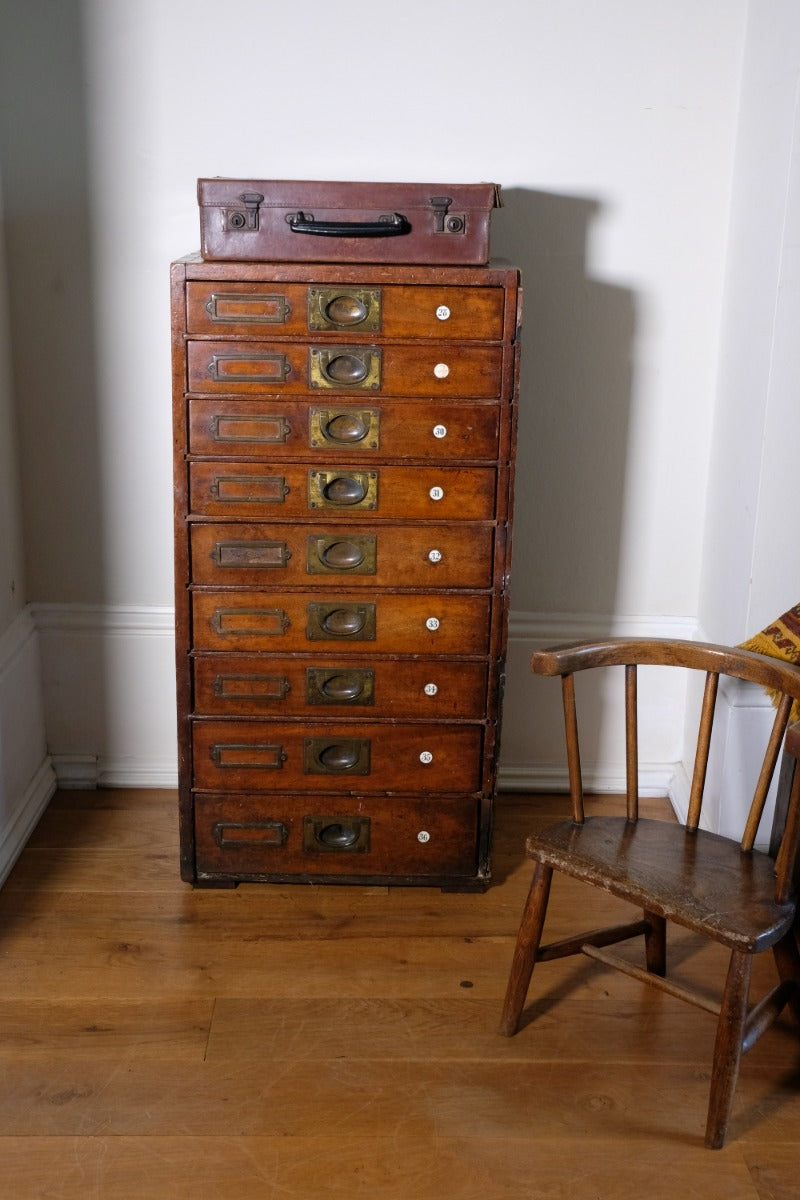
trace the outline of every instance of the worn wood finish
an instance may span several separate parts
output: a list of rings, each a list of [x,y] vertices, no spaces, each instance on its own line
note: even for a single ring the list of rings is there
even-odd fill
[[[706,1063],[714,1018],[579,956],[550,963],[525,1037],[497,1038],[496,1017],[529,875],[524,855],[525,834],[569,813],[566,797],[503,795],[497,803],[494,886],[482,895],[453,895],[429,888],[251,885],[224,892],[187,889],[175,875],[174,792],[104,791],[57,794],[0,895],[3,967],[0,977],[0,1147],[3,1195],[19,1200],[187,1200],[201,1192],[223,1200],[341,1198],[345,1200],[464,1200],[539,1195],[558,1200],[669,1200],[691,1194],[707,1200],[795,1200],[800,1152],[800,1094],[796,1086],[797,1036],[794,1023],[783,1016],[741,1066],[730,1145],[714,1156],[702,1149],[702,1111],[708,1088]],[[553,884],[547,924],[559,935],[573,927],[576,907],[597,927],[626,912],[622,902],[561,875]],[[709,994],[723,959],[716,946],[678,928],[671,941],[672,974]],[[586,797],[587,816],[625,812],[625,797]],[[643,815],[670,814],[666,802],[642,798]],[[754,987],[771,975],[766,955],[753,962]]]
[[[432,797],[441,792],[471,793],[480,791],[483,742],[483,730],[479,724],[359,723],[356,727],[330,723],[295,722],[290,725],[250,721],[197,720],[193,724],[196,787],[224,791],[256,788],[273,793],[291,790],[312,793],[363,791],[412,793],[422,791]],[[342,768],[335,773],[323,771],[326,762]],[[421,762],[421,747],[428,747],[425,757]]]
[[[215,177],[197,180],[202,251],[206,259],[366,263],[486,263],[489,255],[489,226],[491,210],[500,204],[498,185],[490,183],[452,184],[326,181],[248,180]],[[316,222],[333,222],[326,237],[314,232]],[[395,236],[381,236],[393,220],[399,222]],[[378,227],[366,236],[359,226],[364,222]],[[301,221],[301,229],[294,228],[294,219]]]
[[[273,656],[266,664],[260,655],[198,654],[192,660],[195,714],[201,715],[249,716],[302,715],[319,719],[321,713],[354,714],[369,721],[381,718],[443,720],[481,720],[487,709],[488,668],[486,662],[443,658],[402,661],[363,654],[352,658],[320,648],[316,655]],[[425,686],[435,677],[438,689],[425,691]],[[420,704],[420,695],[425,696],[424,709]]]
[[[454,523],[447,525],[381,525],[354,520],[344,528],[329,516],[312,524],[282,525],[278,523],[194,524],[189,532],[195,584],[213,586],[270,586],[277,588],[304,586],[319,579],[320,587],[337,587],[346,571],[347,587],[368,590],[406,586],[430,592],[442,589],[486,590],[492,586],[495,527],[489,525]]]
[[[800,959],[796,939],[797,909],[794,885],[800,837],[800,772],[783,772],[783,793],[777,806],[770,853],[754,850],[755,835],[785,735],[792,701],[800,698],[800,667],[738,649],[708,644],[646,639],[613,639],[598,643],[576,643],[534,653],[531,667],[540,675],[561,676],[573,818],[530,834],[526,853],[535,862],[534,877],[524,909],[502,1012],[500,1032],[509,1037],[517,1031],[535,962],[580,952],[719,1015],[713,1057],[705,1143],[715,1150],[724,1145],[743,1053],[751,1048],[787,1005],[800,1018]],[[707,673],[686,827],[638,816],[637,666],[645,664],[695,669]],[[721,674],[777,689],[781,694],[740,843],[699,829],[717,686]],[[623,668],[626,711],[627,815],[586,817],[583,798],[574,681],[576,671],[609,666]],[[643,911],[644,923],[594,930],[541,946],[552,873],[558,872],[608,892]],[[666,921],[681,925],[727,949],[731,958],[720,1005],[666,979]],[[751,1007],[749,990],[754,955],[773,948],[780,981]],[[599,948],[644,933],[646,971]],[[800,740],[795,726],[785,739],[786,755],[800,757]]]
[[[515,268],[211,262],[190,258],[173,265],[176,596],[182,878],[203,885],[292,878],[486,888],[490,878],[489,854],[507,625],[521,293]],[[243,806],[264,810],[234,842],[227,801],[223,838],[213,814],[214,797],[238,795]],[[326,813],[329,797],[352,797],[353,824],[333,822],[313,835],[336,840],[323,846],[309,839],[309,822]],[[309,674],[334,664],[341,669],[322,688]],[[390,823],[381,798],[394,795]],[[425,821],[425,807],[450,798]]]
[[[293,461],[322,453],[351,461],[353,448],[337,444],[332,438],[320,442],[317,430],[323,418],[328,424],[341,416],[363,420],[370,432],[358,454],[368,468],[376,463],[420,460],[426,463],[492,462],[503,455],[508,430],[502,407],[496,402],[463,400],[437,403],[435,419],[447,432],[445,437],[435,436],[429,401],[399,399],[388,405],[374,395],[360,404],[355,397],[335,396],[310,400],[296,399],[290,404],[279,399],[193,398],[188,401],[189,451],[193,456],[251,460],[276,459],[275,448],[279,443],[281,460]]]
[[[503,336],[503,294],[495,287],[459,287],[434,284],[435,294],[432,305],[429,287],[390,285],[381,289],[379,318],[374,322],[383,336],[395,338],[457,339],[473,337],[476,326],[482,330],[482,339],[501,341]],[[314,304],[306,285],[299,283],[284,284],[276,291],[265,282],[241,282],[226,279],[223,287],[205,281],[188,283],[186,294],[188,332],[215,336],[222,332],[252,338],[255,332],[273,330],[279,319],[283,332],[302,338],[307,337],[309,307]],[[348,335],[367,342],[375,335],[374,327],[365,333],[356,325]],[[435,310],[445,304],[452,314],[447,323],[435,318]],[[368,296],[364,301],[367,306],[376,299]]]
[[[190,467],[190,501],[193,514],[236,519],[282,517],[314,517],[323,521],[339,514],[343,509],[376,522],[405,520],[461,522],[491,520],[495,517],[499,472],[494,468],[375,466],[366,473],[363,463],[342,462],[335,456],[316,467],[288,466],[277,475],[268,464],[191,462]],[[338,504],[326,498],[332,483],[339,485],[346,498]],[[436,500],[430,492],[438,487],[443,494]],[[363,490],[364,499],[352,500],[351,495],[359,496]]]
[[[379,382],[360,395],[441,399],[465,398],[488,399],[498,397],[503,366],[503,347],[464,342],[441,345],[428,343],[392,345],[388,342],[350,343],[340,330],[335,345],[356,345],[366,361],[373,365]],[[190,340],[187,344],[189,390],[196,394],[269,395],[292,396],[306,394],[316,386],[312,376],[311,345],[273,340],[263,342]],[[342,387],[331,387],[317,394],[341,397]],[[323,346],[331,342],[330,334],[314,339],[313,347]],[[440,363],[447,367],[447,373],[435,370]]]
[[[202,589],[191,593],[195,646],[197,650],[299,652],[322,649],[341,654],[363,655],[367,651],[378,654],[484,657],[497,609],[489,595],[456,592],[431,594],[386,592],[376,596],[343,589],[330,580],[316,591],[272,592],[249,590]],[[373,611],[366,606],[374,604],[375,622],[353,623],[353,633],[344,619],[338,623],[326,623],[313,620],[314,606],[324,605],[324,611],[347,617]]]

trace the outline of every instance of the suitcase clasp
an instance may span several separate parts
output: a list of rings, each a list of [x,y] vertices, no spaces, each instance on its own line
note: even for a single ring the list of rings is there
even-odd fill
[[[242,193],[239,198],[244,208],[223,209],[224,231],[229,232],[236,232],[244,230],[259,230],[259,207],[264,198],[262,193]]]
[[[430,197],[430,203],[434,210],[434,233],[464,233],[466,228],[466,218],[464,214],[447,214],[453,198],[444,196]]]

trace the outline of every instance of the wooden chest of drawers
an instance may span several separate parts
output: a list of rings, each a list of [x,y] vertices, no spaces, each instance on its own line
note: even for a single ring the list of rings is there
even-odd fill
[[[197,885],[227,886],[243,880],[415,884],[464,889],[483,889],[490,879],[490,842],[505,650],[521,290],[516,269],[211,262],[192,257],[172,265],[175,486],[176,625],[182,878]]]

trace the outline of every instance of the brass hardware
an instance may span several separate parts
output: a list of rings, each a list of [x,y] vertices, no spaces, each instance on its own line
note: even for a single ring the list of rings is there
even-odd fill
[[[309,442],[312,447],[323,445],[330,447],[352,447],[378,449],[380,442],[380,410],[370,409],[311,409],[309,416]]]
[[[223,221],[223,232],[239,232],[245,230],[253,231],[259,229],[259,206],[265,197],[259,193],[244,193],[239,197],[242,207],[222,209]]]
[[[220,743],[210,747],[210,756],[216,767],[223,769],[253,769],[280,770],[287,757],[281,745],[269,744]]]
[[[309,348],[309,384],[313,388],[377,390],[380,386],[381,376],[381,349],[374,346],[329,346]]]
[[[464,233],[466,228],[466,214],[452,214],[448,213],[452,198],[440,196],[431,198],[430,203],[434,210],[434,233]]]
[[[288,839],[289,832],[286,825],[278,821],[248,822],[220,822],[215,823],[212,829],[212,838],[220,849],[251,847],[279,847],[285,845]]]
[[[284,700],[291,688],[288,681],[284,676],[254,675],[216,675],[213,684],[213,691],[216,696],[224,700],[255,701],[270,702]]]
[[[316,775],[340,775],[344,774],[363,776],[370,774],[371,762],[371,744],[368,738],[350,738],[339,741],[333,740],[329,737],[309,737],[304,739],[303,762],[304,773]]]
[[[364,604],[344,604],[335,601],[309,603],[307,610],[307,624],[306,635],[308,640],[335,640],[374,641],[376,636],[376,604],[372,602]]]
[[[310,508],[339,508],[348,507],[372,510],[377,509],[378,491],[378,472],[348,470],[345,474],[334,469],[314,470],[308,472],[308,503]]]
[[[280,609],[236,608],[217,608],[209,619],[209,624],[219,636],[253,637],[264,636],[283,636],[290,627],[290,621],[286,612]]]
[[[286,354],[276,352],[256,355],[228,354],[213,354],[209,363],[208,372],[209,377],[217,382],[238,383],[284,383],[292,370]],[[247,364],[251,369],[244,369]]]
[[[212,439],[219,442],[236,443],[279,444],[286,442],[291,431],[291,425],[285,416],[273,415],[226,414],[221,412],[213,417],[210,424],[210,431]],[[259,434],[233,432],[238,424],[240,429],[245,426],[249,429],[256,427],[262,428],[263,432]]]
[[[285,542],[266,541],[241,541],[217,542],[210,556],[221,568],[247,569],[256,568],[284,568],[292,556]]]
[[[235,476],[215,476],[209,487],[210,494],[220,503],[283,503],[290,490],[282,476],[237,475]],[[247,484],[252,490],[244,493],[234,489],[240,489]]]
[[[317,288],[308,288],[307,304],[308,308],[308,326],[310,330],[355,329],[359,332],[379,332],[381,328],[381,290],[339,287]]]
[[[285,296],[277,294],[212,293],[205,307],[211,321],[217,323],[284,324],[291,313],[291,308]]]
[[[324,536],[312,534],[308,536],[307,551],[307,572],[311,574],[326,573],[369,575],[377,573],[377,535],[358,535],[347,538],[337,535],[328,535]]]
[[[339,852],[362,853],[368,852],[370,848],[370,818],[361,816],[338,815],[311,815],[303,817],[303,849],[309,853]]]
[[[374,670],[370,668],[352,668],[313,667],[306,670],[306,700],[308,704],[329,705],[374,705]]]

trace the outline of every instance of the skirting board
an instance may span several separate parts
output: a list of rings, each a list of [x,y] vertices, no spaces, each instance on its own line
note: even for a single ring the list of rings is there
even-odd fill
[[[174,632],[172,608],[37,605],[30,610],[41,650],[45,717],[50,758],[60,787],[89,788],[97,786],[174,787],[178,783],[175,741]],[[567,791],[558,682],[533,677],[528,667],[533,648],[579,637],[654,636],[694,638],[696,626],[691,619],[598,618],[593,616],[511,613],[504,715],[498,786],[503,791]],[[666,698],[660,693],[655,735],[643,734],[640,744],[643,795],[668,795],[677,813],[684,812],[688,787],[683,742],[686,696],[682,685]],[[625,785],[624,758],[613,735],[623,712],[621,689],[586,696],[584,707],[591,735],[585,746],[584,767],[586,790],[621,793]],[[769,705],[758,692],[724,691],[718,724],[721,732],[730,726],[729,714],[734,711],[738,737],[762,721]],[[711,803],[712,827],[720,820]],[[648,726],[646,709],[641,726]],[[646,704],[644,680],[640,689]]]
[[[56,777],[46,750],[44,708],[42,694],[38,639],[34,622],[28,610],[23,610],[0,637],[0,886],[4,882],[41,816],[56,787]]]
[[[174,620],[171,607],[34,605],[32,611],[41,646],[48,741],[59,787],[78,788],[101,786],[174,787],[178,781],[175,743]],[[529,791],[558,790],[566,786],[566,774],[553,758],[558,740],[558,703],[541,703],[533,756],[528,732],[534,687],[554,681],[531,680],[528,662],[534,646],[582,636],[606,636],[616,633],[691,637],[693,627],[689,621],[512,613],[510,621],[505,712],[499,782],[501,790]],[[648,790],[663,795],[675,771],[675,762],[655,750],[642,755]],[[600,760],[595,764],[587,763],[587,786],[616,792],[624,786],[624,765]]]
[[[177,771],[173,609],[165,607],[56,605],[34,605],[32,611],[40,639],[48,744],[59,787],[80,789],[101,786],[138,787],[177,787]]]
[[[512,613],[510,619],[505,702],[498,786],[500,791],[563,792],[568,790],[560,690],[557,680],[536,678],[530,672],[530,657],[535,649],[568,641],[619,636],[695,639],[697,623],[691,618],[672,617],[600,616],[594,614]],[[589,732],[583,743],[583,773],[585,790],[618,794],[625,790],[625,764],[622,744],[615,736],[624,717],[622,689],[605,687],[595,693],[589,685],[579,699],[581,718]],[[665,708],[670,720],[660,722],[652,736],[644,732],[640,745],[641,795],[672,797],[681,768],[684,698],[682,681],[673,680]],[[647,730],[647,709],[643,707],[642,728]],[[646,707],[647,695],[642,689],[641,701]],[[664,709],[664,698],[659,696],[659,710]]]

